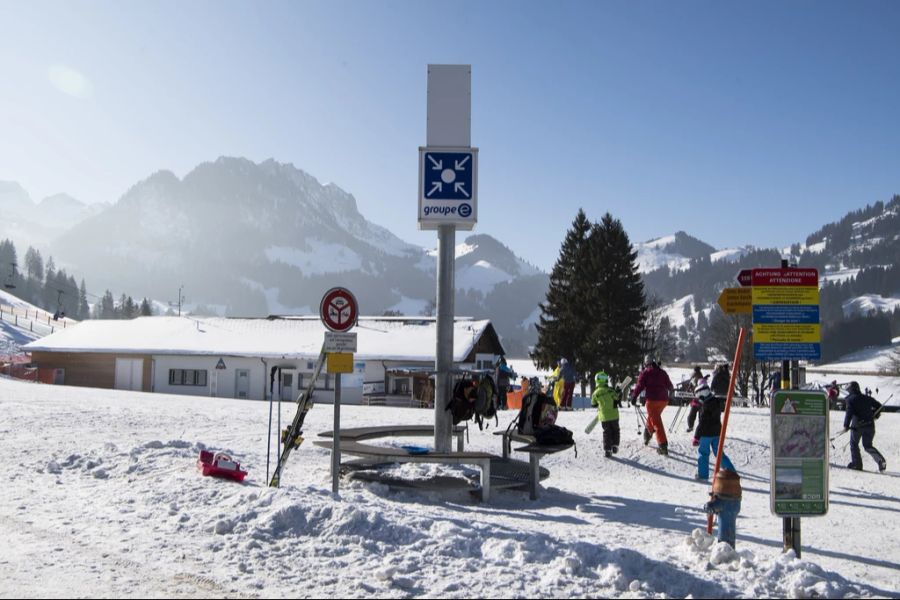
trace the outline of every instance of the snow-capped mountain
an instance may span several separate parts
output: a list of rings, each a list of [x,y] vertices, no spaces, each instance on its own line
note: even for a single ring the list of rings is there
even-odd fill
[[[10,239],[24,253],[28,246],[45,249],[52,239],[83,220],[104,210],[108,206],[100,204],[88,205],[66,194],[58,194],[45,198],[36,204],[27,192],[18,182],[0,181],[0,213],[3,217],[0,221],[0,239]]]
[[[324,291],[338,284],[354,290],[366,314],[378,314],[390,310],[412,315],[428,311],[435,298],[435,252],[405,242],[389,231],[364,219],[353,196],[334,184],[323,185],[310,175],[292,165],[269,160],[258,164],[243,158],[224,157],[200,165],[180,179],[169,171],[159,171],[132,187],[115,205],[70,229],[52,245],[54,255],[79,269],[95,289],[127,290],[132,295],[174,299],[182,282],[190,304],[221,308],[225,314],[251,316],[279,313],[314,313]],[[547,276],[492,237],[484,234],[467,237],[457,248],[457,314],[492,317],[494,303],[503,302],[504,317],[523,323],[544,295]],[[84,240],[104,240],[96,245]]]
[[[634,248],[638,253],[637,260],[639,272],[648,273],[666,266],[671,271],[678,271],[690,268],[693,260],[707,258],[713,262],[724,261],[733,263],[754,250],[754,246],[749,246],[721,249],[717,250],[712,246],[679,230],[674,234],[634,244]]]

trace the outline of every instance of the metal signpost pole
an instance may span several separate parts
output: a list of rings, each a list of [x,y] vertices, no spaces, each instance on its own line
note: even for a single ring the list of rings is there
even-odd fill
[[[435,420],[434,443],[437,452],[450,452],[452,448],[452,414],[447,409],[451,399],[454,337],[455,253],[455,229],[472,230],[477,219],[477,148],[471,148],[471,65],[428,65],[426,147],[421,147],[419,158],[418,222],[420,229],[438,230],[438,250],[436,302],[435,391]]]
[[[438,232],[439,255],[437,273],[437,331],[436,354],[435,446],[436,452],[450,452],[452,440],[452,413],[446,409],[451,399],[452,389],[451,369],[453,365],[454,309],[455,225],[440,225]]]
[[[336,373],[335,378],[334,413],[333,438],[332,467],[332,492],[336,495],[339,491],[340,463],[341,458],[340,449],[340,418],[341,396],[341,373]]]

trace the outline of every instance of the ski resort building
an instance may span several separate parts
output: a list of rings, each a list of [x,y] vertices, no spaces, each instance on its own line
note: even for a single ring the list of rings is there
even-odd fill
[[[214,397],[262,400],[280,396],[282,400],[293,400],[310,382],[326,331],[318,317],[220,318],[159,316],[122,320],[89,320],[25,345],[43,380],[68,385]],[[436,319],[429,317],[361,317],[355,331],[358,337],[353,373],[341,375],[342,403],[426,405],[431,391],[429,372],[435,367]],[[454,326],[454,368],[463,369],[489,368],[504,351],[490,320],[456,319]],[[333,402],[334,378],[323,369],[316,382],[316,402]]]

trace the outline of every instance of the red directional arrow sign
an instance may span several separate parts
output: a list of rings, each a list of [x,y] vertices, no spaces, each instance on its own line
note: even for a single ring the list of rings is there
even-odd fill
[[[320,317],[325,327],[332,331],[339,332],[347,332],[356,325],[359,314],[357,302],[354,295],[349,290],[339,287],[331,289],[324,295],[320,304]]]
[[[736,281],[743,287],[748,287],[752,285],[752,269],[744,269],[739,272],[736,277]]]

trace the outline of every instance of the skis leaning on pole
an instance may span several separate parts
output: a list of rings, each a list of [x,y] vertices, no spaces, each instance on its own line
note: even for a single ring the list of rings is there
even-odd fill
[[[303,442],[302,429],[306,414],[312,406],[313,402],[312,398],[316,383],[326,360],[326,355],[323,348],[315,365],[314,372],[306,389],[297,399],[297,411],[290,426],[278,435],[282,435],[283,448],[269,485],[271,487],[279,487],[281,472],[292,450]]]
[[[622,399],[626,393],[632,381],[632,376],[627,376],[621,383],[616,385],[615,388],[619,393],[619,404],[621,404]],[[590,434],[600,421],[599,410],[598,413],[588,424],[585,429],[585,434]]]

